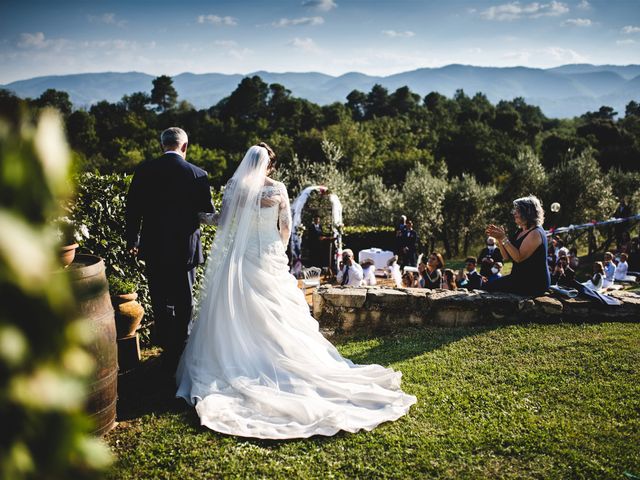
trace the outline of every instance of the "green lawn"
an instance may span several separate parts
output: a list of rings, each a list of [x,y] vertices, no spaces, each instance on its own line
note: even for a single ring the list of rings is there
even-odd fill
[[[290,441],[260,441],[225,436],[200,427],[194,411],[171,404],[169,391],[161,389],[154,380],[155,358],[149,357],[137,376],[124,381],[120,389],[119,426],[106,437],[118,459],[110,478],[178,478],[191,479],[223,477],[330,478],[616,478],[640,476],[640,324],[609,323],[605,324],[530,325],[455,329],[422,328],[373,339],[337,340],[341,353],[359,363],[380,363],[402,370],[404,390],[417,396],[419,401],[400,421],[382,425],[374,431]]]

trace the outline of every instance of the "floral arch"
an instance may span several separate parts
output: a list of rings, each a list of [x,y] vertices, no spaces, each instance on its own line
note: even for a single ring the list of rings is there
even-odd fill
[[[326,186],[317,185],[306,187],[291,205],[292,213],[292,233],[290,243],[292,258],[292,273],[298,273],[302,267],[301,255],[302,239],[304,229],[302,225],[302,212],[311,193],[317,192],[323,195],[328,195],[331,204],[332,222],[332,233],[334,237],[334,255],[336,259],[342,254],[342,204],[337,195],[329,192]]]

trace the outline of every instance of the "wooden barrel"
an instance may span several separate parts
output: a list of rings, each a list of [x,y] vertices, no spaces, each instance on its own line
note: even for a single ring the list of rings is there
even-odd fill
[[[89,387],[87,403],[87,410],[94,422],[94,434],[103,435],[115,426],[117,393],[117,376],[118,372],[116,334],[114,312],[111,302],[105,270],[104,262],[100,257],[80,254],[75,257],[74,261],[66,270],[69,274],[80,314],[88,320],[94,334],[92,343],[87,346],[89,353],[94,357],[96,364],[95,372]]]

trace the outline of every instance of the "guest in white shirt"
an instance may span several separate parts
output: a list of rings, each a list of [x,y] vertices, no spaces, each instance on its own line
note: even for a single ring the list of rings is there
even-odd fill
[[[604,267],[602,262],[596,261],[593,265],[593,275],[590,279],[585,282],[581,284],[591,289],[600,292],[604,287],[604,282],[605,278]]]
[[[613,254],[610,252],[605,252],[604,257],[604,269],[605,277],[603,285],[603,288],[606,288],[610,286],[614,283],[614,278],[616,269],[616,265],[613,261]]]
[[[628,275],[628,262],[627,264],[628,255],[625,253],[620,253],[620,260],[615,270],[614,277],[615,281],[632,282],[637,281],[635,276]]]
[[[344,249],[342,255],[342,260],[339,266],[339,270],[336,277],[338,284],[346,286],[360,286],[364,277],[362,268],[354,259],[354,255],[352,249]]]
[[[369,259],[365,259],[361,264],[363,271],[363,279],[362,286],[372,286],[378,284],[375,275],[375,265],[373,260]]]

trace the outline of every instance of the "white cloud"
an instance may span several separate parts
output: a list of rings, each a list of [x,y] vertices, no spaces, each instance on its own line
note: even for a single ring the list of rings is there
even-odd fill
[[[616,43],[618,45],[631,45],[636,44],[636,41],[632,39],[626,39],[622,40],[617,40]]]
[[[527,4],[522,4],[517,1],[496,6],[493,6],[481,12],[480,16],[486,20],[509,21],[524,18],[537,18],[545,16],[558,16],[569,12],[569,7],[564,3],[553,0],[549,3],[543,3],[535,2]]]
[[[415,33],[411,31],[403,31],[387,30],[383,30],[382,33],[387,36],[393,38],[399,37],[403,37],[407,38],[415,36]]]
[[[218,40],[214,42],[214,45],[221,47],[224,51],[227,56],[232,57],[239,60],[243,60],[249,55],[253,53],[253,50],[246,48],[241,48],[236,41],[230,40]]]
[[[582,0],[577,4],[577,8],[580,9],[585,10],[589,10],[591,7],[590,2],[586,0]]]
[[[73,49],[77,47],[84,49],[88,48],[103,49],[107,51],[114,50],[126,50],[131,51],[145,49],[152,49],[156,47],[156,43],[155,41],[140,43],[136,41],[132,41],[123,39],[112,39],[108,40],[103,40],[83,41],[76,44],[70,44],[69,47]]]
[[[21,33],[17,46],[22,49],[36,49],[40,50],[49,49],[59,51],[71,43],[65,39],[47,39],[43,32],[37,32],[35,33]]]
[[[105,13],[101,15],[88,15],[87,17],[90,23],[97,23],[109,25],[114,25],[119,27],[123,27],[128,22],[125,20],[121,20],[117,19],[115,13]]]
[[[220,25],[231,26],[237,26],[237,19],[233,17],[227,16],[222,17],[217,15],[207,14],[209,15],[199,15],[197,18],[197,23],[202,24]]]
[[[572,49],[568,49],[560,47],[551,46],[551,47],[536,49],[526,49],[508,52],[502,55],[502,59],[507,60],[511,62],[515,62],[520,65],[527,66],[548,67],[571,63],[588,63],[589,59],[585,56]]]
[[[306,52],[313,53],[321,53],[321,49],[317,45],[311,38],[307,37],[301,38],[297,37],[290,41],[289,45],[297,49],[302,50]]]
[[[302,2],[302,6],[314,8],[320,11],[324,11],[325,12],[337,7],[337,5],[334,0],[306,0]]]
[[[271,24],[276,27],[301,26],[315,26],[320,25],[324,23],[324,17],[315,16],[313,17],[304,17],[292,19],[282,18],[278,21]]]
[[[592,25],[592,21],[589,19],[575,18],[577,19],[568,19],[562,23],[562,25],[567,26],[588,27]]]
[[[622,33],[627,34],[640,33],[640,27],[628,25],[622,28]]]
[[[236,47],[238,46],[237,42],[236,42],[232,40],[218,40],[214,42],[215,45],[230,48]]]

